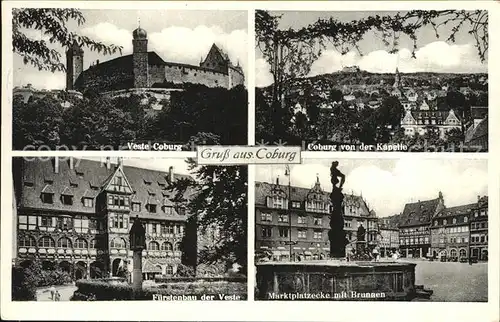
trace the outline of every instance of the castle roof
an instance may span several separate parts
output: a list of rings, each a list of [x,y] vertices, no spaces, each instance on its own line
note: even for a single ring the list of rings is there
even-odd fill
[[[147,39],[147,32],[143,29],[139,27],[138,28],[134,30],[132,34],[134,39]]]
[[[220,48],[214,43],[212,46],[212,48],[216,50],[216,52],[217,52],[223,57],[225,61],[229,61],[230,60],[227,54]]]
[[[484,137],[488,138],[488,116],[486,115],[484,119],[480,121],[478,125],[474,127],[473,123],[470,128],[466,131],[465,138],[465,142],[475,142],[473,141],[481,138]]]
[[[104,187],[116,170],[116,165],[112,164],[109,170],[103,162],[81,159],[73,159],[74,169],[70,168],[70,160],[60,160],[58,173],[54,172],[55,159],[43,160],[37,159],[30,161],[22,161],[23,174],[19,188],[22,192],[18,200],[20,208],[96,214],[95,207],[84,207],[82,198],[96,198],[102,191]],[[128,166],[122,166],[123,172],[127,180],[134,191],[132,198],[133,202],[138,202],[142,203],[141,211],[137,212],[131,210],[131,216],[135,217],[137,214],[140,218],[159,219],[177,221],[185,221],[186,217],[177,214],[174,209],[172,216],[160,212],[154,214],[148,213],[145,207],[152,193],[159,198],[164,198],[172,199],[177,192],[168,190],[168,184],[162,186],[160,183],[169,181],[169,173],[160,171]],[[41,197],[42,192],[54,194],[53,204],[43,203]],[[64,205],[60,197],[63,193],[74,197],[72,205]],[[184,179],[193,180],[190,176],[173,173],[174,180]],[[185,196],[188,197],[193,191],[188,191]]]

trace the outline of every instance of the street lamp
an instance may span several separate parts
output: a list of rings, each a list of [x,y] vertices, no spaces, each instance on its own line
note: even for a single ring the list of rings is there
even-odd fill
[[[297,243],[292,241],[292,223],[291,210],[292,206],[291,191],[291,173],[290,169],[288,165],[286,165],[285,174],[288,178],[288,210],[287,208],[288,213],[289,233],[289,242],[288,240],[289,248],[289,259],[291,262],[292,258],[292,245],[296,244]]]
[[[142,250],[146,247],[145,242],[145,229],[137,215],[132,226],[129,233],[130,243],[130,248],[133,252],[133,267],[132,280],[134,295],[138,294],[142,289]]]

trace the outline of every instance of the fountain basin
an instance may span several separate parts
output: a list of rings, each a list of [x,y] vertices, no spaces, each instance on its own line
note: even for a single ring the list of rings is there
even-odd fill
[[[256,276],[257,290],[255,298],[259,300],[333,300],[356,301],[376,301],[380,300],[391,301],[409,301],[416,297],[415,276],[415,268],[416,264],[400,262],[345,261],[337,260],[322,260],[320,261],[283,262],[265,262],[256,264]]]

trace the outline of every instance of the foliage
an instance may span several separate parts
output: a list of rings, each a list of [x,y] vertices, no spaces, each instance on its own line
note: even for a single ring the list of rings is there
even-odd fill
[[[195,271],[192,266],[189,266],[181,264],[177,266],[176,276],[181,277],[191,277],[195,276]]]
[[[39,287],[57,285],[63,285],[71,282],[72,280],[70,274],[59,269],[51,270],[43,270],[40,260],[33,260],[28,267],[13,266],[12,271],[12,299],[17,301],[36,300],[36,289]]]
[[[75,22],[80,26],[85,23],[85,18],[80,10],[68,8],[16,8],[12,10],[12,39],[13,51],[22,57],[24,64],[29,64],[41,70],[48,70],[53,72],[66,70],[65,64],[61,60],[61,53],[56,49],[50,48],[54,44],[64,48],[69,48],[75,43],[81,47],[86,47],[105,55],[109,55],[118,52],[121,54],[122,47],[114,45],[106,45],[102,43],[68,30],[68,24]],[[28,30],[33,30],[41,32],[44,37],[40,40],[30,38]]]
[[[142,104],[139,96],[108,98],[90,90],[86,92],[83,99],[68,97],[66,92],[45,94],[40,98],[33,97],[26,103],[17,95],[13,102],[13,148],[20,151],[30,144],[37,148],[43,145],[55,149],[59,146],[64,146],[82,149],[118,149],[128,142],[149,140],[174,143],[217,144],[247,144],[247,92],[243,85],[230,90],[191,85],[184,91],[177,92],[172,99],[170,109],[167,105],[157,115]]]
[[[201,166],[197,168],[194,159],[188,159],[189,167],[197,181],[179,180],[171,187],[177,191],[174,201],[180,202],[188,189],[192,189],[193,193],[187,206],[188,210],[192,215],[198,234],[209,235],[213,237],[205,247],[201,246],[199,250],[199,263],[215,263],[221,261],[228,263],[236,262],[243,266],[242,272],[246,272],[247,262],[247,167],[239,166]]]
[[[99,280],[82,280],[75,282],[78,288],[75,292],[72,301],[87,300],[102,300],[106,301],[115,300],[151,300],[154,295],[174,295],[179,296],[206,295],[210,294],[215,295],[219,294],[234,295],[239,295],[241,299],[246,299],[247,289],[247,284],[243,282],[227,282],[223,281],[217,282],[205,282],[201,281],[195,282],[183,282],[169,283],[155,287],[145,287],[134,296],[132,285],[125,283],[111,283]]]

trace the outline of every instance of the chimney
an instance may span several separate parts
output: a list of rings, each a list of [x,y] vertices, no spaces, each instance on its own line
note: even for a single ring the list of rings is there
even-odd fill
[[[110,157],[106,157],[106,168],[108,169],[112,168],[111,167]]]
[[[99,65],[99,60],[97,60],[96,63],[96,65]]]
[[[276,185],[279,186],[279,176],[277,176],[276,181]]]
[[[168,177],[171,184],[174,182],[174,170],[173,166],[170,166],[169,168]]]
[[[439,199],[443,200],[443,195],[441,191],[439,191]]]
[[[54,173],[57,173],[55,174],[59,173],[59,158],[56,156],[54,159]]]
[[[74,168],[74,161],[73,157],[70,157],[69,160],[69,166],[72,171]]]
[[[481,197],[479,194],[477,197],[478,203],[480,201]]]

